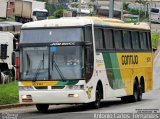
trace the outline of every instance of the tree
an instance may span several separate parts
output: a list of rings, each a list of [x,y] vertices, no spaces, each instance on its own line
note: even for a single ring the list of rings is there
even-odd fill
[[[136,0],[137,3],[142,4],[146,4],[147,2],[147,0]]]
[[[55,18],[58,18],[63,17],[63,10],[64,12],[63,8],[59,8],[61,9],[57,9],[54,13]]]

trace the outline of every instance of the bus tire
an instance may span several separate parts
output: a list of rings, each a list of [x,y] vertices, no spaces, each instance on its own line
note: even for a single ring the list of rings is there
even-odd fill
[[[139,89],[139,85],[137,81],[135,81],[134,84],[133,89],[133,93],[132,98],[133,102],[137,102],[139,97],[140,97],[139,92],[140,92]]]
[[[95,100],[92,104],[93,108],[96,109],[100,108],[101,99],[101,95],[99,86],[97,86],[95,94]]]
[[[36,106],[37,110],[41,112],[45,112],[48,111],[49,105],[50,104],[36,104]]]
[[[139,86],[139,90],[138,101],[141,101],[142,99],[142,95],[143,91],[142,87],[143,88],[140,84]]]

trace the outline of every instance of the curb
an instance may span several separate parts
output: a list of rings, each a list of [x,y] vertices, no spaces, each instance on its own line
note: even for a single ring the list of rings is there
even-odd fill
[[[0,105],[0,110],[10,108],[20,107],[29,106],[33,106],[33,104],[8,104],[4,105]]]

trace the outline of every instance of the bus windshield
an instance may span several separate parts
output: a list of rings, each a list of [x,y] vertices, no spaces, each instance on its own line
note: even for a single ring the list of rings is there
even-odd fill
[[[75,41],[74,42],[80,41],[84,41],[83,34],[83,29],[81,28],[60,28],[58,29],[33,29],[29,30],[31,29],[26,29],[21,31],[20,43],[44,43],[61,42],[68,42],[73,41],[71,42]]]
[[[55,46],[53,47],[35,47],[23,48],[22,55],[22,61],[21,66],[22,68],[20,72],[21,80],[31,80],[35,81],[40,80],[68,80],[79,79],[83,79],[83,74],[84,62],[82,57],[83,53],[83,47],[81,46]]]

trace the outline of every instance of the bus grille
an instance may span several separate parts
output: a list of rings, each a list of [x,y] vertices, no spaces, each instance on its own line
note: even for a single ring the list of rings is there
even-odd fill
[[[62,89],[66,86],[53,86],[50,88],[55,89]]]
[[[37,89],[48,89],[48,86],[33,86]]]

